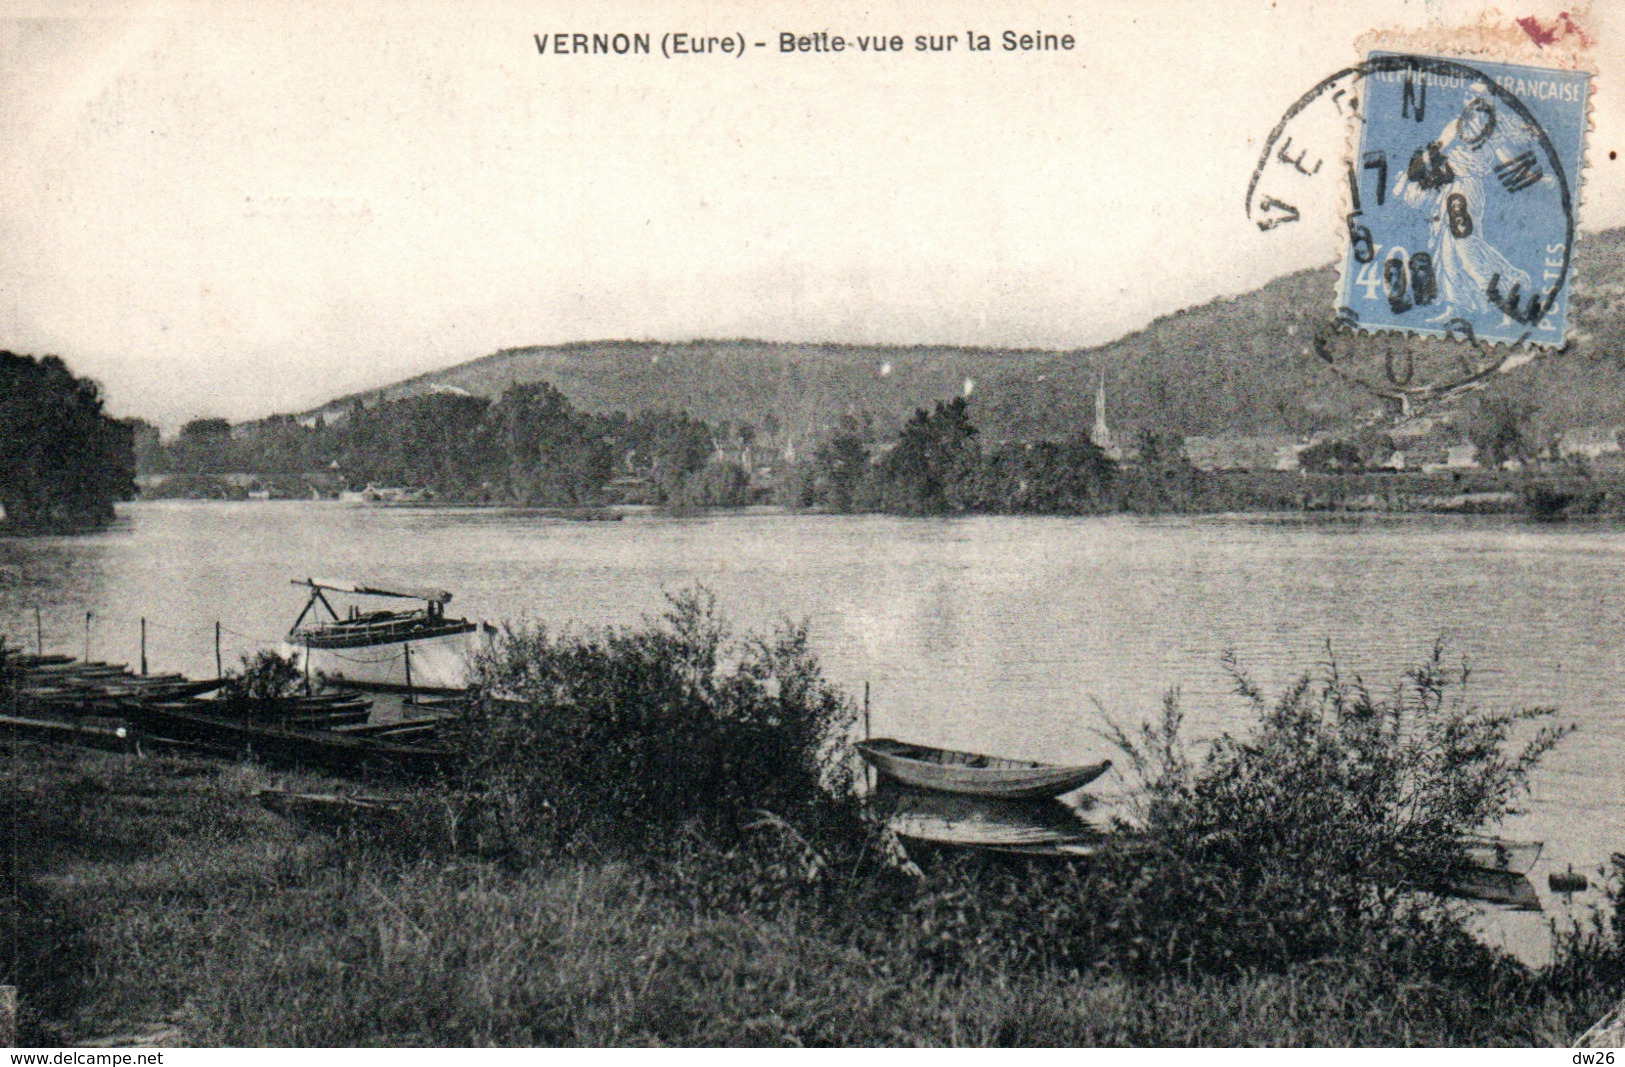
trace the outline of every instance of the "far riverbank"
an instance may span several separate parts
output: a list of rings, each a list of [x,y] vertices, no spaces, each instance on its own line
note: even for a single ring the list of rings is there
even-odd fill
[[[1351,472],[1265,471],[1186,472],[1180,483],[1151,500],[1099,500],[1080,506],[994,508],[970,506],[943,513],[969,515],[1248,514],[1282,512],[1526,515],[1541,521],[1595,515],[1625,515],[1625,473],[1589,473],[1569,466],[1536,471],[1493,471],[1469,468],[1433,472],[1375,471]],[[785,514],[901,514],[854,500],[846,510],[819,504],[800,508],[766,485],[744,496],[735,507],[627,503],[607,494],[599,502],[563,507],[484,493],[441,493],[412,489],[405,499],[352,501],[377,507],[481,507],[511,509],[559,519],[600,520],[647,512],[689,515],[737,510],[738,506],[770,507]],[[331,479],[291,474],[145,477],[141,499],[219,501],[282,500],[335,500],[341,498]]]

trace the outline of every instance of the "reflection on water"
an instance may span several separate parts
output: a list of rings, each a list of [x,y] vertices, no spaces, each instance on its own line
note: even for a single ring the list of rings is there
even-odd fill
[[[945,747],[1071,763],[1112,755],[1099,736],[1099,704],[1121,722],[1153,716],[1166,689],[1179,687],[1193,732],[1239,726],[1241,711],[1218,657],[1230,648],[1268,692],[1325,658],[1328,641],[1342,668],[1387,687],[1441,635],[1473,664],[1473,698],[1485,705],[1553,704],[1582,729],[1548,759],[1534,804],[1509,832],[1548,841],[1542,867],[1589,869],[1625,845],[1625,739],[1619,695],[1625,688],[1625,607],[1617,591],[1625,565],[1625,526],[1584,523],[1542,527],[1503,518],[1383,517],[1352,521],[1260,517],[916,520],[759,514],[583,523],[473,509],[367,509],[328,503],[148,503],[123,508],[119,527],[91,537],[0,541],[0,629],[32,645],[37,604],[49,648],[82,652],[88,611],[92,654],[134,661],[140,616],[148,617],[151,666],[203,675],[214,670],[213,622],[222,623],[226,660],[279,639],[303,603],[290,577],[387,577],[454,590],[453,610],[492,620],[534,618],[554,627],[629,623],[661,610],[665,592],[704,582],[739,629],[807,618],[829,675],[855,693],[872,683],[874,732]]]

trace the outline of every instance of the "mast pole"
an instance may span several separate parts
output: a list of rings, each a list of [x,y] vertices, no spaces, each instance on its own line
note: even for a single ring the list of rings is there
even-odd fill
[[[863,710],[863,718],[864,740],[869,740],[871,736],[870,694],[870,682],[866,679],[864,685]],[[867,760],[863,760],[866,791],[872,793],[875,787],[872,779],[870,766]]]
[[[413,688],[411,669],[411,650],[410,641],[403,643],[406,684],[408,692],[406,701],[410,705],[415,706],[415,695]]]

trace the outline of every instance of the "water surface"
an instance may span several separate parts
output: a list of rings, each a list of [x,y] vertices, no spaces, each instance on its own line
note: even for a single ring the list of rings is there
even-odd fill
[[[1625,603],[1625,525],[1592,523],[1536,525],[1504,517],[1391,516],[1350,520],[1260,516],[1052,519],[992,517],[940,520],[751,513],[678,518],[634,514],[621,522],[573,522],[512,512],[456,508],[388,509],[305,502],[153,502],[124,506],[117,528],[84,538],[0,539],[0,630],[31,645],[39,606],[47,648],[83,653],[88,612],[92,656],[135,662],[140,616],[149,619],[149,664],[203,676],[214,671],[214,622],[222,624],[225,662],[278,641],[303,603],[290,577],[382,577],[454,590],[453,612],[496,621],[529,617],[555,627],[634,623],[663,609],[665,593],[703,582],[738,629],[764,629],[783,619],[806,619],[828,675],[856,695],[870,682],[874,733],[1013,756],[1065,761],[1112,755],[1100,736],[1100,707],[1124,723],[1156,715],[1163,693],[1177,687],[1194,734],[1241,727],[1245,718],[1219,657],[1228,648],[1269,693],[1326,658],[1328,642],[1342,669],[1387,687],[1440,636],[1473,667],[1472,697],[1486,707],[1553,705],[1580,727],[1539,772],[1538,794],[1508,832],[1548,842],[1538,881],[1550,866],[1589,869],[1625,847]]]

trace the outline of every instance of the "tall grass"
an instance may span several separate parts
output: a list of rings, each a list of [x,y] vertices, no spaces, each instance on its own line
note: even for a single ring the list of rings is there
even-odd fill
[[[0,799],[21,815],[18,936],[29,948],[8,971],[24,988],[33,1040],[68,1040],[161,1021],[197,1044],[1492,1044],[1567,1041],[1610,1005],[1625,971],[1616,931],[1602,923],[1565,944],[1557,965],[1537,973],[1471,939],[1459,910],[1434,892],[1460,862],[1460,834],[1495,826],[1561,733],[1544,710],[1483,713],[1459,696],[1468,678],[1437,649],[1388,693],[1373,693],[1328,663],[1271,701],[1236,672],[1255,719],[1248,733],[1190,746],[1175,700],[1155,723],[1116,734],[1139,780],[1138,802],[1097,857],[1079,863],[947,854],[909,878],[887,861],[890,843],[860,802],[847,747],[854,706],[821,675],[802,626],[733,640],[707,595],[689,592],[646,626],[554,635],[537,627],[511,627],[478,666],[478,699],[453,736],[463,759],[455,776],[413,795],[411,813],[396,826],[303,824],[262,810],[250,797],[270,776],[260,767],[29,750]],[[335,784],[296,778],[299,789],[333,789]]]
[[[520,866],[477,859],[414,856],[359,828],[308,825],[271,814],[252,801],[254,788],[279,782],[312,791],[335,783],[181,758],[146,759],[26,745],[19,772],[0,779],[0,801],[19,805],[25,831],[25,970],[7,974],[22,988],[29,1044],[152,1037],[196,1045],[477,1045],[481,1044],[958,1045],[1546,1044],[1567,1042],[1613,1003],[1608,986],[1559,985],[1514,969],[1464,976],[1396,971],[1374,956],[1312,960],[1269,972],[1159,977],[1022,964],[992,936],[954,961],[927,951],[933,921],[950,914],[948,878],[937,873],[891,912],[838,924],[824,908],[797,903],[772,916],[694,908],[671,891],[672,876],[659,866],[594,858],[555,858]],[[59,798],[53,806],[26,803],[42,793]]]

